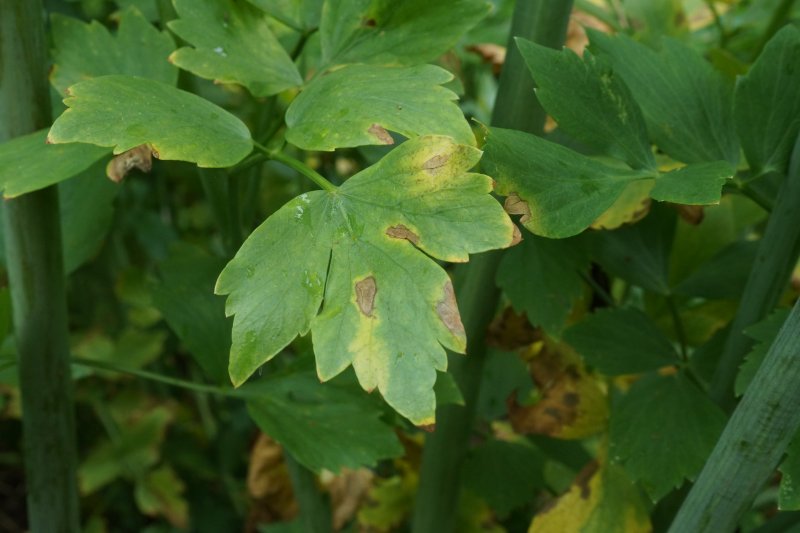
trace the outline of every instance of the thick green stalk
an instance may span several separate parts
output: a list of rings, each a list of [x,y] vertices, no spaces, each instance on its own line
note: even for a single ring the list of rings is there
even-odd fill
[[[466,357],[454,354],[449,357],[449,371],[458,383],[465,401],[465,406],[448,405],[437,408],[436,429],[426,440],[422,461],[420,483],[415,505],[412,528],[413,533],[448,533],[455,528],[454,518],[460,490],[460,475],[474,421],[481,377],[486,354],[485,333],[497,307],[499,292],[495,284],[495,277],[502,253],[498,251],[476,256],[456,274],[456,287],[463,323],[467,332],[468,352]],[[572,5],[572,0],[519,0],[516,5],[513,17],[507,57],[502,73],[492,120],[493,125],[541,134],[545,118],[545,114],[533,93],[533,82],[514,41],[514,37],[520,36],[551,47],[558,47],[563,43]]]
[[[771,347],[764,361],[731,418],[698,479],[676,517],[669,531],[674,533],[693,532],[725,533],[734,531],[741,516],[749,509],[753,500],[773,473],[789,442],[800,426],[800,359],[800,300],[798,300]]]
[[[731,409],[734,403],[733,384],[742,360],[752,347],[752,340],[742,333],[744,329],[764,319],[777,303],[788,282],[800,252],[800,136],[795,144],[789,173],[783,181],[758,249],[756,260],[750,274],[722,354],[710,384],[710,396],[725,409]]]
[[[23,417],[23,440],[29,527],[31,532],[76,532],[80,529],[76,471],[77,464],[72,383],[69,362],[67,316],[57,187],[53,186],[4,203],[6,259],[12,299]],[[42,0],[3,0],[0,4],[0,142],[50,125],[50,108]]]

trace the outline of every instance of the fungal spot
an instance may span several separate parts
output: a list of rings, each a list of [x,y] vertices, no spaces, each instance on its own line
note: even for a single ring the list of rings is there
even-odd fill
[[[448,160],[450,156],[446,154],[439,154],[434,156],[429,159],[423,164],[423,168],[431,174],[435,174],[440,168],[444,167]]]
[[[404,225],[400,224],[387,228],[386,233],[390,237],[398,239],[405,239],[409,241],[415,245],[417,245],[419,241],[418,235],[413,232]]]
[[[355,283],[356,302],[362,314],[368,317],[373,317],[374,302],[377,292],[377,288],[374,276],[370,276]]]
[[[439,317],[443,323],[452,334],[457,337],[464,338],[465,332],[463,324],[461,320],[456,301],[452,283],[449,279],[445,284],[443,290],[443,298],[437,303],[436,310]]]
[[[108,164],[106,168],[107,177],[118,184],[132,169],[136,168],[143,172],[149,172],[152,167],[152,156],[157,155],[148,144],[142,144],[132,149],[115,156]]]
[[[388,145],[394,144],[394,140],[385,128],[374,122],[367,131],[378,140],[381,144]]]
[[[529,205],[526,201],[522,199],[515,193],[511,193],[506,199],[504,203],[504,208],[507,213],[513,215],[522,215],[520,221],[523,225],[531,219],[531,213]]]

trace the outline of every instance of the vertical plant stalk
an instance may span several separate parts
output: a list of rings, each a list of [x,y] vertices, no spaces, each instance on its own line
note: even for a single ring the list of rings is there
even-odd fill
[[[12,299],[23,418],[23,449],[25,466],[29,527],[31,532],[78,532],[79,527],[74,410],[69,357],[67,318],[59,212],[58,189],[53,186],[5,202],[4,212],[6,259]],[[0,7],[0,142],[46,127],[51,123],[42,0],[4,0]]]
[[[732,323],[723,351],[712,379],[709,392],[712,399],[728,411],[732,408],[735,401],[733,389],[736,375],[744,357],[752,347],[753,341],[743,333],[744,329],[764,319],[777,303],[788,282],[800,252],[800,136],[794,146],[790,169],[779,190],[763,236],[759,244],[756,259],[747,281],[740,305]]]
[[[764,361],[731,418],[710,457],[676,517],[669,531],[673,533],[694,532],[725,532],[734,531],[741,516],[748,510],[756,496],[774,471],[792,437],[800,426],[800,354],[800,300],[798,300],[771,347]]]
[[[311,471],[299,463],[284,448],[284,458],[291,481],[294,494],[299,506],[299,515],[298,519],[303,531],[310,533],[329,533],[333,530],[331,509],[326,497],[322,494],[317,486],[315,473]]]
[[[448,533],[454,530],[456,509],[460,492],[461,471],[475,417],[481,377],[487,350],[485,339],[486,331],[498,304],[499,292],[494,281],[502,252],[496,251],[475,256],[467,265],[457,270],[455,283],[463,322],[467,335],[468,351],[466,357],[455,354],[449,358],[449,370],[458,384],[465,401],[465,406],[448,405],[437,408],[436,429],[426,440],[422,460],[420,483],[416,499],[412,527],[413,533]],[[548,46],[557,47],[563,43],[572,6],[572,0],[518,0],[514,12],[506,62],[502,72],[492,119],[492,125],[541,134],[546,115],[534,95],[534,84],[514,41],[517,35]]]

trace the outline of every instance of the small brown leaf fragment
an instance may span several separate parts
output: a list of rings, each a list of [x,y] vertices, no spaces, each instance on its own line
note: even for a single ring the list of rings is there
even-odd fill
[[[679,215],[684,221],[693,226],[699,225],[704,220],[704,206],[696,205],[673,204]]]
[[[520,349],[530,345],[535,342],[542,340],[542,335],[540,330],[534,329],[527,318],[526,313],[516,313],[513,308],[509,306],[489,324],[486,341],[489,346],[495,347],[505,351],[512,351]]]
[[[529,204],[515,193],[511,193],[506,199],[504,203],[504,208],[508,214],[515,215],[522,215],[520,219],[520,223],[524,224],[531,219],[531,213]]]
[[[423,168],[430,174],[435,175],[439,169],[445,166],[450,156],[447,154],[439,154],[434,156],[429,159],[423,164]]]
[[[419,237],[415,233],[410,230],[404,225],[400,224],[387,228],[386,233],[390,237],[398,239],[405,239],[411,242],[412,244],[417,245],[419,241]]]
[[[394,140],[385,128],[378,124],[374,122],[367,131],[373,136],[382,144],[386,145],[390,145],[394,144]]]
[[[456,301],[452,282],[448,280],[445,284],[443,290],[443,297],[437,304],[436,310],[439,317],[450,332],[457,337],[461,338],[465,338],[465,332],[463,324],[461,320]]]
[[[353,470],[344,467],[339,475],[328,478],[327,473],[323,473],[321,479],[323,486],[330,495],[333,518],[333,531],[340,531],[354,518],[359,509],[366,500],[369,492],[372,487],[375,476],[371,470],[364,468]]]
[[[480,43],[466,47],[467,51],[474,52],[482,58],[485,63],[491,64],[493,74],[499,75],[502,69],[506,56],[506,47],[492,43]]]
[[[247,485],[248,493],[253,502],[248,520],[252,524],[278,522],[292,519],[298,514],[298,507],[289,476],[284,460],[282,447],[271,438],[260,433],[258,438],[251,451],[247,475]]]
[[[512,247],[520,243],[523,239],[522,234],[519,228],[514,224],[513,226],[513,230],[512,239],[508,247]]]
[[[425,424],[423,425],[417,426],[422,430],[428,433],[433,433],[435,430],[436,425],[434,424]]]
[[[377,292],[377,288],[375,279],[372,275],[362,280],[358,281],[355,285],[356,301],[361,313],[368,317],[373,317],[374,302]]]
[[[108,178],[118,184],[134,167],[143,172],[149,172],[152,167],[152,158],[153,152],[149,145],[143,144],[116,156],[107,164],[106,171]]]

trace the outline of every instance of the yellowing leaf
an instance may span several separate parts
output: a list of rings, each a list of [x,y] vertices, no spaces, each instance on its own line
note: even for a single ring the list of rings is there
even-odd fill
[[[650,193],[656,183],[652,180],[630,182],[621,194],[609,208],[592,223],[591,228],[611,230],[628,223],[634,223],[646,216],[649,211],[651,202]]]

